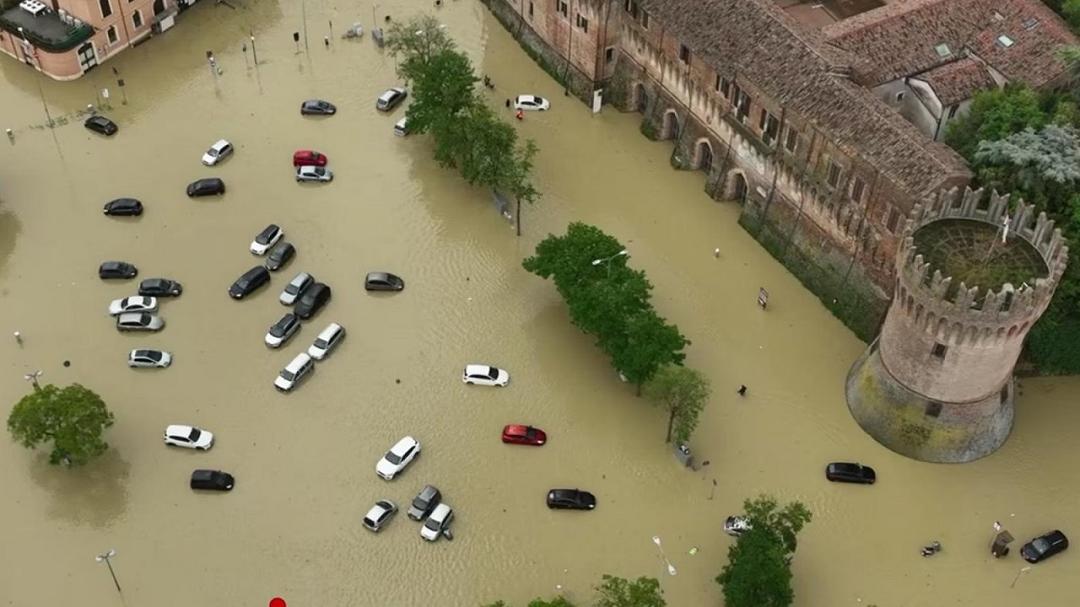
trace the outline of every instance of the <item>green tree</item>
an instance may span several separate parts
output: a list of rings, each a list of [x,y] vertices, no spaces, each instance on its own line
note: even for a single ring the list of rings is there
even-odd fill
[[[615,255],[625,249],[618,240],[594,226],[574,221],[568,226],[566,234],[562,236],[549,235],[537,245],[534,255],[524,260],[522,265],[528,271],[546,279],[551,279],[564,300],[569,301],[581,293],[583,288],[605,278],[609,274],[615,276],[614,282],[621,282],[620,272],[626,269],[626,255]],[[606,263],[593,265],[593,261],[608,258]],[[644,297],[647,302],[647,292]]]
[[[457,52],[447,50],[437,54],[419,68],[413,80],[412,101],[406,111],[410,131],[424,133],[438,126],[444,130],[450,122],[460,120],[460,114],[469,108],[480,104],[476,97],[474,86],[477,81],[471,64],[467,57]]]
[[[1002,192],[1015,192],[1029,202],[1056,213],[1066,212],[1068,204],[1080,183],[1080,135],[1072,128],[1050,124],[1038,131],[1027,129],[997,141],[984,141],[979,144],[975,157],[975,166],[981,183]]]
[[[641,395],[643,384],[653,377],[660,368],[668,364],[681,364],[685,358],[685,353],[681,351],[691,343],[679,331],[675,325],[669,324],[650,307],[627,318],[624,332],[609,339],[601,339],[602,345],[611,357],[613,366],[629,381],[636,385],[637,394]]]
[[[811,512],[801,503],[797,501],[788,504],[780,509],[778,502],[774,497],[762,494],[756,498],[744,501],[744,511],[752,526],[756,530],[763,531],[770,535],[782,549],[785,557],[789,557],[795,552],[797,545],[796,535],[812,518]]]
[[[550,600],[545,600],[538,598],[531,601],[528,605],[528,607],[575,607],[575,605],[565,598],[561,596],[558,596]]]
[[[662,592],[658,579],[646,577],[641,577],[633,581],[605,574],[602,578],[602,582],[596,589],[599,595],[593,607],[666,607],[666,602],[662,596]]]
[[[1060,11],[1062,15],[1070,25],[1075,32],[1080,32],[1080,0],[1063,0]]]
[[[453,51],[456,45],[435,17],[430,15],[417,15],[403,22],[394,23],[387,32],[387,47],[391,55],[398,59],[397,72],[400,77],[407,82],[414,83],[431,72],[427,69],[434,57],[448,51]]]
[[[700,414],[707,403],[710,395],[709,381],[699,372],[693,369],[678,365],[669,364],[662,367],[656,373],[644,386],[645,395],[656,404],[664,407],[669,413],[666,442],[671,442],[673,435],[678,444],[686,443],[697,425]]]
[[[1080,100],[1080,45],[1062,48],[1058,52],[1059,56],[1065,63],[1069,71],[1070,85],[1074,98]],[[1080,0],[1070,0],[1078,6],[1078,11],[1080,11]],[[1074,25],[1074,27],[1080,34],[1080,25]]]
[[[1041,106],[1039,96],[1024,84],[1009,85],[1004,88],[980,92],[975,95],[969,113],[950,122],[945,139],[946,143],[971,162],[973,158],[980,142],[998,140],[1028,128],[1040,129],[1046,122],[1047,117]]]
[[[782,545],[767,531],[754,527],[741,535],[735,544],[729,548],[727,563],[716,580],[722,587],[725,607],[787,607],[794,601],[794,594],[791,584],[792,574]]]
[[[33,448],[42,443],[52,442],[52,450],[48,459],[51,464],[81,465],[106,451],[109,445],[101,438],[104,430],[113,424],[113,415],[108,411],[104,402],[97,394],[78,384],[74,384],[61,389],[53,385],[36,388],[17,402],[8,418],[8,427],[14,439],[25,447]]]

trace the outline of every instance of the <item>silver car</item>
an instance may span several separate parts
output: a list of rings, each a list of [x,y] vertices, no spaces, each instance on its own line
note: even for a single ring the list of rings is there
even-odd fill
[[[123,331],[131,330],[152,331],[157,331],[163,328],[165,324],[164,320],[160,317],[154,314],[148,313],[122,313],[117,318],[117,329]]]
[[[305,272],[300,272],[293,278],[285,288],[279,297],[280,304],[289,305],[293,305],[306,289],[316,282],[313,276]]]
[[[327,167],[305,165],[296,168],[296,178],[297,182],[307,182],[311,181],[320,182],[328,182],[333,180],[333,172]]]
[[[396,504],[389,500],[378,500],[372,508],[367,512],[362,521],[364,527],[374,532],[379,532],[384,525],[394,516],[398,510]]]
[[[129,367],[138,368],[163,368],[168,367],[171,363],[171,353],[164,351],[149,349],[135,349],[130,352],[128,358],[128,363]]]

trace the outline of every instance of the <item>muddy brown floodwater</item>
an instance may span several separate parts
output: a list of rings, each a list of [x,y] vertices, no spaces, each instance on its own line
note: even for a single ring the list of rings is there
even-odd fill
[[[73,83],[51,83],[6,57],[0,63],[0,128],[15,129],[15,144],[0,139],[0,336],[22,331],[24,345],[0,338],[0,402],[13,403],[30,388],[21,375],[39,368],[49,383],[81,382],[99,392],[116,414],[107,455],[80,470],[58,469],[7,439],[0,441],[0,606],[262,605],[278,594],[295,606],[475,605],[501,597],[515,604],[561,591],[584,603],[602,574],[658,576],[672,607],[720,605],[715,581],[731,542],[720,525],[748,497],[764,491],[805,502],[814,513],[794,559],[796,606],[1075,605],[1080,599],[1077,549],[1035,566],[1011,586],[1023,564],[1016,553],[997,561],[988,552],[995,519],[1022,541],[1056,527],[1080,537],[1080,487],[1075,457],[1080,382],[1074,379],[1024,380],[1013,436],[998,453],[969,465],[951,466],[912,462],[879,446],[854,424],[844,403],[843,378],[864,347],[736,224],[738,207],[706,198],[701,175],[669,169],[669,147],[640,137],[637,117],[608,109],[594,117],[532,63],[477,1],[446,2],[437,15],[497,88],[491,102],[525,91],[553,98],[553,111],[529,115],[515,128],[538,141],[537,181],[544,199],[526,212],[520,240],[482,192],[432,164],[428,139],[393,137],[391,117],[373,111],[375,95],[394,82],[394,62],[371,43],[337,38],[350,21],[370,25],[371,4],[309,0],[306,6],[310,52],[296,54],[290,32],[302,30],[300,3],[247,0],[234,9],[205,1],[183,15],[176,28]],[[562,232],[572,219],[596,224],[622,240],[656,286],[655,305],[693,340],[687,363],[707,372],[716,392],[692,443],[701,470],[680,469],[663,442],[664,417],[620,382],[591,340],[573,328],[552,284],[524,272],[519,263],[548,232]],[[184,282],[184,296],[162,304],[168,327],[154,335],[120,335],[104,312],[107,301],[133,293],[136,282],[98,281],[94,268],[107,258],[132,261],[142,277],[167,276]],[[457,512],[454,542],[423,543],[416,525],[400,515],[378,536],[361,529],[360,517],[378,497],[405,505],[425,483],[436,483]],[[281,351],[267,351],[261,337],[284,310],[275,299],[290,275],[306,269],[335,288],[332,303]],[[228,299],[225,287],[255,262],[246,245],[267,222],[280,223],[299,255],[263,292],[241,303]],[[345,324],[350,336],[296,393],[280,396],[270,385],[278,370],[331,320]],[[393,483],[379,480],[372,469],[384,450],[406,433],[423,441],[423,456]],[[290,170],[290,152],[308,146],[328,154],[338,179],[325,186],[297,185]],[[106,87],[121,132],[108,141],[86,132],[74,115]],[[219,442],[206,454],[164,448],[160,433],[168,423],[193,423],[214,431]],[[872,464],[881,481],[872,488],[827,484],[821,467],[837,458]],[[593,513],[550,512],[543,495],[554,486],[585,487],[599,496]],[[463,387],[459,369],[472,360],[509,368],[514,381],[504,390]],[[229,469],[239,480],[231,495],[194,495],[186,485],[194,467]],[[546,428],[551,442],[541,449],[502,446],[498,430],[515,421]],[[125,351],[144,345],[173,351],[173,368],[139,373],[124,366]],[[389,298],[364,294],[360,279],[373,268],[402,274],[408,289]],[[222,199],[188,200],[182,192],[188,181],[213,174],[229,183]],[[143,199],[147,213],[136,220],[103,218],[101,204],[121,195]],[[200,166],[201,152],[220,136],[234,141],[238,152],[216,169]],[[315,95],[338,103],[338,116],[303,120],[297,104]],[[122,599],[94,555],[113,547]],[[378,12],[403,17],[425,3],[381,2]],[[259,68],[240,49],[250,27],[257,37]],[[679,574],[670,577],[650,538],[656,534]],[[117,98],[112,67],[126,80],[127,105]],[[943,553],[922,559],[918,548],[937,538]],[[224,72],[215,79],[204,61],[213,49]],[[760,285],[772,294],[767,313],[754,304]],[[66,123],[48,130],[41,97],[53,118]],[[329,50],[321,43],[332,19],[335,34]]]

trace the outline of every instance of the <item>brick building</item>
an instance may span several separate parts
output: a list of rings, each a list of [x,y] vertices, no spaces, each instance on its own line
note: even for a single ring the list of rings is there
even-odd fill
[[[0,51],[58,80],[75,79],[125,49],[140,43],[153,34],[165,31],[173,25],[175,14],[193,4],[195,0],[25,0],[0,13]]]

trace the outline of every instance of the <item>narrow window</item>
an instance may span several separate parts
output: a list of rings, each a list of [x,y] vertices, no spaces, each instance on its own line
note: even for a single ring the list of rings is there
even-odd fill
[[[851,195],[851,200],[857,203],[861,202],[865,189],[865,184],[861,178],[855,177],[853,180]]]
[[[925,411],[925,415],[929,417],[937,418],[940,416],[942,409],[942,403],[934,401],[931,401],[926,404]]]
[[[721,78],[720,83],[720,91],[725,98],[730,98],[731,82],[725,78]]]
[[[798,141],[798,131],[790,127],[787,129],[787,133],[785,143],[785,147],[788,152],[794,153],[797,147]]]
[[[947,351],[947,347],[943,344],[939,343],[935,343],[931,353],[933,357],[940,359],[944,359]]]
[[[118,40],[117,30],[115,26],[110,26],[107,31],[107,37],[110,44],[115,44]]]
[[[589,23],[587,19],[585,18],[579,13],[577,16],[577,26],[581,29],[586,33],[588,33],[588,27]]]
[[[751,100],[749,96],[743,91],[736,86],[736,94],[734,98],[734,102],[736,109],[736,116],[739,121],[744,122],[750,112]]]
[[[714,86],[716,91],[719,92],[721,89],[721,78],[719,74],[718,73],[715,77],[715,82]]]
[[[679,57],[682,62],[688,64],[690,61],[690,49],[685,45],[680,45]]]
[[[828,168],[827,181],[830,186],[835,188],[839,182],[841,171],[840,166],[831,160]]]
[[[100,9],[102,14],[102,18],[107,18],[112,15],[112,10],[110,0],[99,0]]]
[[[759,123],[759,128],[761,131],[763,139],[767,145],[770,145],[777,139],[779,131],[779,120],[765,109],[762,108]]]
[[[641,20],[641,24],[644,29],[648,29],[650,24],[650,14],[646,11],[642,10],[641,13],[642,17]]]
[[[898,103],[903,101],[905,97],[905,92],[902,91],[895,94],[895,101]]]
[[[1000,392],[1000,401],[1003,405],[1009,398],[1009,385],[1007,382]]]
[[[529,5],[528,12],[528,16],[531,18],[529,19],[533,18],[534,14],[534,6],[532,1],[530,0]]]
[[[951,119],[955,117],[959,109],[959,104],[957,104],[950,107],[949,110],[948,114],[948,118]]]
[[[134,11],[132,18],[133,24],[135,28],[140,28],[143,24],[143,20],[140,11]]]
[[[895,234],[897,229],[900,217],[900,213],[894,208],[891,208],[890,211],[886,226],[889,231],[890,232]]]
[[[614,51],[615,51],[614,47],[608,47],[605,51],[605,59],[607,63],[611,63],[614,59],[615,54]]]
[[[564,18],[568,18],[568,4],[563,0],[556,0],[557,11],[562,14]]]

